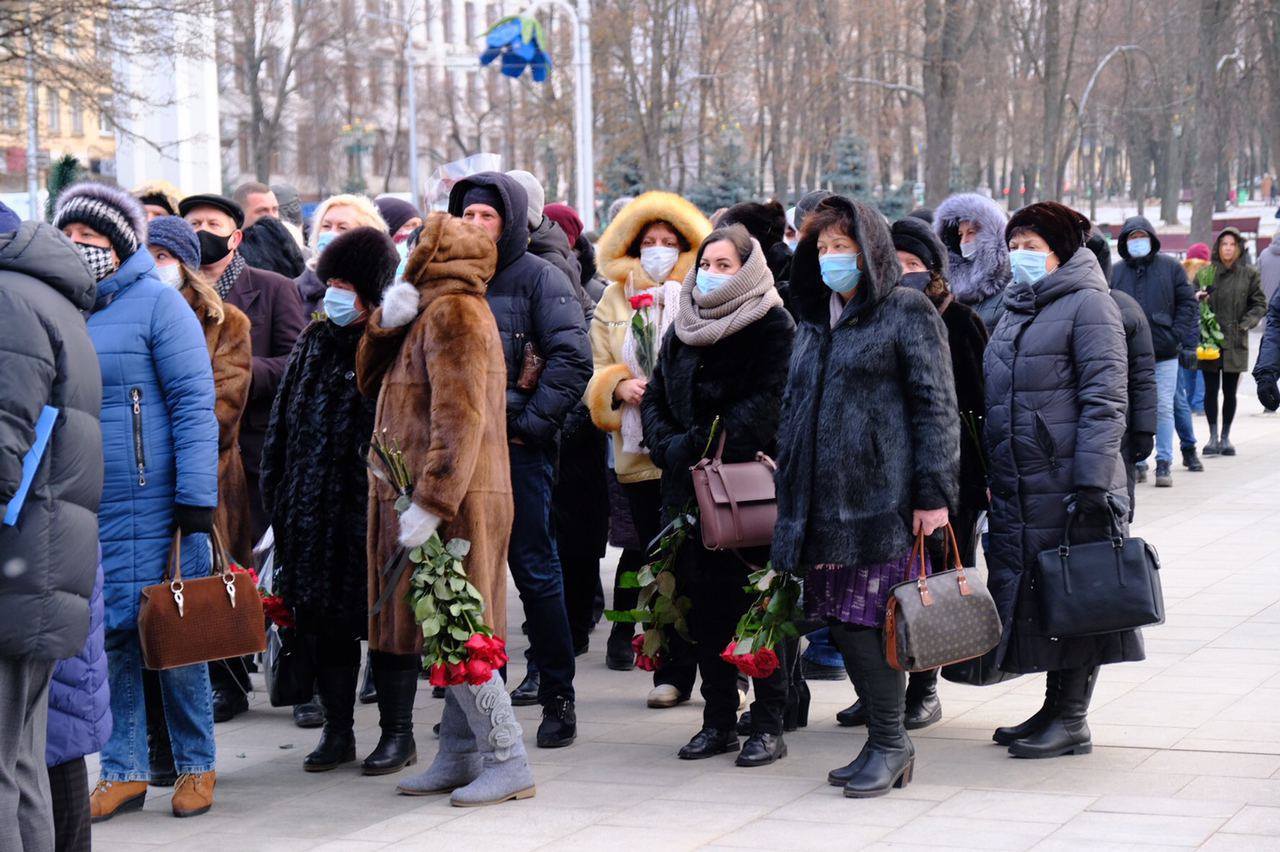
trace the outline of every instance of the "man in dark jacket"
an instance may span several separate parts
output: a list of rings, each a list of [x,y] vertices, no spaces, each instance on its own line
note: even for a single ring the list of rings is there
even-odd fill
[[[50,681],[55,661],[76,654],[84,644],[90,625],[89,603],[98,564],[98,511],[104,476],[100,414],[102,388],[97,356],[82,314],[93,306],[97,287],[93,275],[72,242],[47,223],[18,223],[12,214],[0,223],[0,338],[0,448],[0,552],[6,565],[20,565],[23,570],[6,572],[0,587],[0,849],[53,849],[54,839],[49,782],[45,766],[46,728]],[[52,437],[38,453],[41,414],[53,408]],[[27,480],[24,462],[30,452],[42,459]]]
[[[1134,298],[1145,313],[1150,329],[1156,366],[1157,399],[1156,462],[1156,486],[1172,487],[1171,467],[1173,446],[1175,405],[1186,405],[1186,399],[1176,394],[1179,364],[1189,368],[1196,364],[1195,348],[1198,337],[1198,312],[1194,293],[1182,267],[1174,258],[1159,253],[1160,241],[1148,219],[1138,216],[1125,220],[1118,239],[1118,250],[1123,262],[1111,269],[1111,287]],[[1196,455],[1194,438],[1189,446],[1183,437],[1182,452],[1186,466],[1193,469]],[[1145,478],[1144,466],[1139,467],[1139,481]]]
[[[549,519],[558,434],[569,411],[581,399],[592,372],[592,358],[582,310],[564,273],[529,252],[527,194],[515,178],[489,171],[458,182],[450,193],[449,212],[485,229],[495,241],[500,259],[485,294],[497,323],[508,370],[507,423],[515,514],[508,560],[524,606],[533,661],[541,675],[536,696],[544,711],[537,738],[539,747],[568,746],[576,736],[573,681],[575,668],[572,642],[565,607],[562,572]]]
[[[288,277],[249,266],[237,250],[242,238],[243,210],[230,199],[212,194],[188,196],[179,203],[180,213],[193,227],[201,244],[201,271],[212,281],[220,297],[246,314],[251,322],[252,374],[249,399],[243,415],[239,441],[247,480],[254,541],[261,537],[270,522],[263,507],[259,481],[262,447],[276,390],[295,342],[307,322],[296,285]],[[226,666],[216,663],[209,665],[214,688],[214,721],[225,721],[248,709],[246,694],[250,687],[245,667],[232,663]]]
[[[512,170],[506,175],[515,180],[525,191],[528,203],[527,213],[529,233],[528,252],[546,261],[562,272],[573,287],[575,295],[583,306],[584,311],[588,312],[595,306],[586,304],[585,291],[579,285],[581,274],[581,265],[565,231],[551,218],[545,215],[544,208],[545,191],[536,177],[529,172],[521,170]]]
[[[1268,411],[1276,411],[1280,406],[1280,390],[1277,385],[1280,378],[1280,289],[1271,295],[1265,322],[1265,327],[1258,355],[1253,372],[1259,400]]]

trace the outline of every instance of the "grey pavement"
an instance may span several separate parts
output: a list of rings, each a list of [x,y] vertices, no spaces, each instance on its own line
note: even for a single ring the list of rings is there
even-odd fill
[[[913,784],[882,799],[850,800],[825,783],[825,773],[858,752],[866,729],[838,729],[833,715],[852,700],[848,683],[814,682],[809,727],[786,736],[791,755],[769,768],[736,769],[730,756],[696,762],[678,761],[674,754],[700,726],[701,699],[667,711],[646,709],[647,674],[606,670],[603,655],[607,626],[596,629],[590,653],[578,660],[579,741],[569,748],[547,751],[533,747],[539,708],[518,708],[537,779],[537,798],[476,810],[453,809],[446,799],[396,796],[396,777],[362,778],[357,763],[329,773],[304,774],[300,763],[318,735],[292,726],[288,709],[270,709],[260,685],[248,713],[217,728],[219,776],[214,809],[206,816],[178,821],[169,814],[168,791],[152,790],[144,810],[94,827],[94,850],[267,850],[415,850],[459,848],[498,850],[853,849],[1137,849],[1199,847],[1217,850],[1280,849],[1280,417],[1263,415],[1246,377],[1234,437],[1238,457],[1206,460],[1207,472],[1191,475],[1175,465],[1175,488],[1139,487],[1137,533],[1155,544],[1162,557],[1168,624],[1147,632],[1147,661],[1103,668],[1090,720],[1096,747],[1092,755],[1041,761],[1016,761],[989,740],[994,726],[1020,721],[1040,706],[1044,679],[1030,676],[985,689],[942,683],[944,722],[914,736],[919,755]],[[423,761],[436,750],[430,729],[442,709],[424,682],[417,698],[417,739]],[[377,742],[376,709],[363,706],[356,716],[361,757]],[[513,636],[513,678],[522,674],[524,639]],[[513,589],[510,623],[521,623]]]

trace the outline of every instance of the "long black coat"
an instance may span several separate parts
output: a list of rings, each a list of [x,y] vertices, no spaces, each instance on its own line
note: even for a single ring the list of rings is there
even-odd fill
[[[1083,246],[1066,263],[1033,286],[1015,282],[1005,292],[1006,311],[989,342],[985,355],[987,418],[985,429],[992,492],[988,583],[1005,624],[998,663],[1005,671],[1021,673],[1144,659],[1141,635],[1137,630],[1060,640],[1043,635],[1033,582],[1039,552],[1059,546],[1066,521],[1066,497],[1083,488],[1104,489],[1127,510],[1125,463],[1121,456],[1128,406],[1128,371],[1124,333],[1119,311],[1093,254]],[[1086,516],[1073,530],[1074,542],[1105,538],[1106,521]]]
[[[1112,289],[1111,294],[1120,311],[1126,344],[1128,375],[1128,405],[1126,419],[1126,429],[1122,443],[1122,456],[1125,462],[1128,492],[1130,500],[1130,521],[1134,514],[1136,494],[1136,460],[1131,449],[1134,436],[1143,433],[1154,436],[1157,424],[1157,389],[1155,377],[1155,359],[1150,329],[1144,311],[1137,301],[1123,291]]]
[[[313,322],[300,337],[281,380],[264,443],[261,478],[264,501],[274,529],[277,573],[273,590],[304,615],[304,620],[342,624],[354,635],[363,636],[367,628],[366,530],[368,482],[364,453],[374,428],[376,400],[362,397],[356,386],[355,355],[364,327],[339,327],[327,320]]]
[[[942,310],[941,315],[947,332],[961,428],[960,439],[959,508],[966,518],[973,518],[987,506],[985,448],[982,443],[982,425],[985,415],[983,356],[989,335],[981,316],[972,308],[952,299]]]
[[[783,406],[777,481],[779,515],[772,547],[773,566],[782,571],[819,563],[873,565],[897,560],[912,546],[911,522],[914,509],[956,508],[960,426],[945,325],[932,303],[922,292],[896,285],[902,273],[883,215],[864,205],[829,199],[824,203],[846,203],[855,217],[855,238],[868,262],[856,292],[832,330],[830,320],[830,290],[821,282],[815,236],[801,241],[793,258],[791,296],[799,321]]]

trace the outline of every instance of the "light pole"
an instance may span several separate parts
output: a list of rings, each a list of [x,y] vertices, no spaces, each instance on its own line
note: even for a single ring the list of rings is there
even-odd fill
[[[351,123],[344,125],[341,130],[342,137],[347,141],[345,147],[350,159],[351,173],[348,180],[347,191],[352,192],[362,192],[367,188],[363,175],[363,155],[365,151],[371,150],[375,127],[358,118]]]
[[[35,50],[35,39],[31,23],[33,16],[31,3],[28,2],[28,20],[26,28],[27,54],[26,68],[28,133],[27,134],[27,161],[26,165],[29,203],[29,220],[38,221],[43,219],[39,203],[38,161],[39,157],[38,138],[38,94],[34,54]]]

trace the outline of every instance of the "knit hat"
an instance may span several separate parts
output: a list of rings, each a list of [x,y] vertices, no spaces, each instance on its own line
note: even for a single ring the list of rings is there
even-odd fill
[[[495,186],[486,184],[471,184],[465,193],[461,207],[463,212],[470,206],[476,204],[484,204],[503,214],[505,209],[501,195]]]
[[[391,284],[400,259],[392,239],[378,228],[366,226],[343,232],[330,243],[320,255],[316,268],[316,276],[327,285],[330,279],[336,278],[352,285],[365,304],[371,308],[381,302],[382,292]]]
[[[543,219],[545,200],[545,192],[543,187],[536,177],[529,172],[522,170],[507,171],[507,175],[520,184],[526,191],[528,206],[528,222],[531,228],[539,225]]]
[[[195,269],[200,268],[200,243],[195,231],[183,218],[176,216],[165,216],[156,218],[148,222],[147,245],[162,248],[179,260],[183,265]]]
[[[277,199],[279,214],[282,220],[292,223],[296,226],[301,227],[303,220],[300,197],[297,189],[290,184],[281,183],[269,185]]]
[[[222,211],[232,218],[237,229],[242,228],[244,223],[244,212],[240,205],[231,199],[217,194],[199,194],[184,197],[179,204],[179,215],[185,217],[189,211],[198,207],[212,207]]]
[[[723,227],[733,224],[741,224],[766,252],[783,239],[786,225],[786,211],[778,201],[774,200],[766,203],[743,202],[732,205],[720,217],[716,227]]]
[[[575,210],[566,204],[554,203],[543,207],[543,214],[557,223],[566,234],[570,246],[574,246],[583,230],[583,223]]]
[[[614,200],[609,206],[607,213],[609,222],[612,222],[628,204],[635,200],[635,196],[622,196]]]
[[[1201,242],[1190,245],[1185,256],[1189,260],[1197,260],[1210,261],[1210,251],[1209,246],[1205,243]]]
[[[21,224],[21,217],[10,208],[2,202],[0,202],[0,233],[9,233],[17,231]]]
[[[387,225],[390,235],[394,236],[406,222],[414,218],[421,218],[421,213],[409,202],[390,196],[383,196],[374,200],[375,205]]]
[[[146,215],[140,202],[122,190],[101,183],[83,182],[70,186],[60,195],[52,224],[58,231],[73,223],[83,224],[106,237],[121,261],[133,255],[142,245],[147,233]]]
[[[947,252],[929,224],[923,220],[912,216],[908,216],[893,223],[890,232],[895,250],[909,253],[918,258],[930,271],[945,274]]]
[[[1017,229],[1027,228],[1035,232],[1048,244],[1050,249],[1057,257],[1060,264],[1065,264],[1083,244],[1091,228],[1089,220],[1078,212],[1058,202],[1047,201],[1029,205],[1014,213],[1006,225],[1005,234],[1006,242]]]

